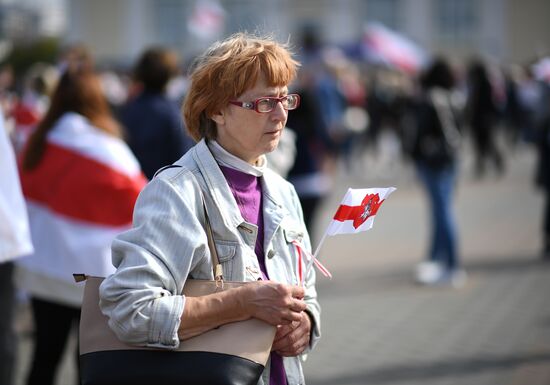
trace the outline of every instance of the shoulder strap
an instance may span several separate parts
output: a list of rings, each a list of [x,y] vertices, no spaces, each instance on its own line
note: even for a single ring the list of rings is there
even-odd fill
[[[213,271],[216,282],[223,284],[223,273],[221,265],[218,256],[209,219],[207,212],[207,209],[202,189],[199,185],[199,189],[203,206],[205,218],[205,230],[207,234],[209,248],[210,250],[213,267]],[[178,168],[183,166],[173,164],[162,167],[154,174],[154,178],[160,173],[165,170],[172,168]]]
[[[213,269],[215,281],[223,284],[223,272],[221,264],[220,264],[210,223],[207,213],[206,205],[201,190],[201,196],[203,204],[205,216],[205,228],[207,235],[210,252],[213,265]]]
[[[162,167],[156,171],[153,177],[153,178],[155,177],[162,172],[168,169],[173,168],[177,168],[182,167],[182,166],[174,164],[170,164]]]
[[[451,147],[456,148],[460,145],[461,139],[461,135],[458,129],[455,116],[454,115],[453,107],[448,93],[437,90],[433,90],[430,93],[430,98],[442,127],[442,131],[446,141]]]

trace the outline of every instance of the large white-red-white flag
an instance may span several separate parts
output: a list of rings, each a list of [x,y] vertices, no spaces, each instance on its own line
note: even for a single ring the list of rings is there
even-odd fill
[[[198,0],[195,5],[195,7],[188,21],[188,30],[197,37],[206,40],[214,39],[222,33],[225,25],[226,12],[218,0]]]
[[[353,233],[369,230],[373,226],[375,217],[381,205],[390,194],[396,190],[393,186],[386,188],[353,189],[349,188],[326,231],[326,235]]]
[[[37,277],[47,277],[74,286],[73,273],[101,276],[112,274],[115,270],[111,260],[111,242],[117,234],[131,227],[134,204],[146,181],[138,162],[126,144],[120,139],[107,135],[91,125],[87,119],[75,113],[66,113],[56,124],[47,136],[43,158],[40,166],[30,171],[21,170],[21,183],[27,206],[30,227],[35,253],[20,260],[19,264],[30,287]]]
[[[429,59],[428,55],[424,49],[407,36],[390,29],[379,23],[369,23],[365,28],[362,44],[363,54],[367,60],[377,63],[381,63],[402,71],[408,74],[416,74],[424,68]]]

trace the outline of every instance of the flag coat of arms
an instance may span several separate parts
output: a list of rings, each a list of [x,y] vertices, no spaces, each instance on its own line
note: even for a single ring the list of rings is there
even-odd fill
[[[331,235],[351,233],[355,233],[368,230],[373,226],[375,217],[381,205],[384,201],[392,192],[396,190],[393,186],[388,188],[348,189],[343,199],[326,231],[326,235]]]

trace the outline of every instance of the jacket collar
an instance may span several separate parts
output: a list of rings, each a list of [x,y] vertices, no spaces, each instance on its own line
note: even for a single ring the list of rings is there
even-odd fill
[[[213,207],[220,219],[227,227],[234,228],[241,226],[245,222],[236,203],[224,176],[209,149],[204,138],[194,148],[192,155],[203,177],[206,187],[205,189],[214,202]],[[280,196],[280,188],[277,187],[281,182],[272,170],[266,170],[261,178],[263,194],[264,232],[265,246],[269,243],[282,220],[287,213],[281,202],[285,201]]]
[[[192,154],[193,158],[197,165],[202,176],[206,186],[204,191],[205,195],[209,195],[214,202],[213,208],[217,211],[220,219],[227,227],[236,228],[244,222],[239,210],[224,176],[216,161],[209,150],[205,140],[203,138],[194,148]]]

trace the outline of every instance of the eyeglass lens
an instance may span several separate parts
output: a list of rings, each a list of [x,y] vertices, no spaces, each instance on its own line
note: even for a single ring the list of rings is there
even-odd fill
[[[288,95],[281,98],[262,98],[257,101],[257,110],[261,112],[269,112],[273,110],[278,102],[281,101],[283,108],[289,110],[297,108],[298,98],[294,95]]]

